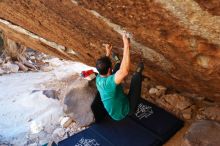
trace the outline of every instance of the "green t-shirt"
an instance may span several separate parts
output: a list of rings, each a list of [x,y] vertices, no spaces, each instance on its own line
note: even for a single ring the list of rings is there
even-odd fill
[[[114,77],[115,79],[115,74],[114,74],[107,77],[102,77],[99,75],[97,76],[96,81],[96,85],[101,96],[101,99],[103,103],[105,108],[110,116],[115,120],[120,120],[124,118],[129,112],[130,108],[128,98],[124,93],[121,84],[117,85],[115,82]]]

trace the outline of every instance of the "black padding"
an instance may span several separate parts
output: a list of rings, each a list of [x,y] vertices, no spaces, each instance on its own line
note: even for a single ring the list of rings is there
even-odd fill
[[[59,146],[114,146],[109,142],[108,141],[108,140],[103,137],[100,136],[95,133],[90,129],[87,129],[70,137],[64,140],[59,142],[58,145]]]
[[[86,144],[89,146],[99,145],[100,146],[159,146],[166,142],[169,138],[175,134],[183,125],[183,121],[180,120],[171,114],[153,104],[141,99],[136,112],[131,116],[127,117],[120,121],[115,121],[108,117],[104,116],[98,117],[102,120],[98,123],[94,124],[89,128],[58,143],[58,146],[86,146]],[[92,144],[88,145],[88,143],[83,144],[86,140],[91,142]],[[98,114],[101,115],[103,114]]]
[[[106,120],[98,124],[95,124],[90,127],[93,131],[109,140],[114,146],[154,146],[161,145],[160,141],[153,135],[147,130],[141,126],[136,123],[136,122],[129,118],[125,118],[124,120],[120,121],[114,121],[110,119],[108,120]]]
[[[145,100],[141,99],[140,103],[138,105],[136,112],[130,117],[133,119],[138,123],[156,135],[159,136],[162,141],[163,142],[167,141],[170,137],[174,135],[183,125],[183,121],[182,121],[166,111]]]

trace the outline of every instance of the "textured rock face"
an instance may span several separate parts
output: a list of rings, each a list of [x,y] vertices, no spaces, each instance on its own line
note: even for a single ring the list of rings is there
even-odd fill
[[[7,36],[28,46],[39,50],[48,53],[64,58],[75,60],[79,60],[91,65],[95,65],[95,61],[104,51],[101,44],[111,42],[115,48],[115,51],[121,53],[121,45],[120,33],[125,29],[133,34],[131,55],[132,53],[132,70],[139,59],[141,55],[144,59],[146,68],[144,74],[160,84],[170,87],[170,86],[182,92],[187,92],[220,100],[220,25],[220,19],[219,14],[220,6],[218,1],[214,0],[207,2],[207,0],[189,0],[185,1],[165,0],[156,0],[138,1],[124,0],[120,1],[114,0],[97,0],[93,1],[89,0],[67,0],[63,1],[43,0],[36,1],[18,0],[4,0],[0,1],[0,27]],[[2,19],[7,20],[33,33],[32,35],[15,30],[14,27],[8,27],[8,24],[1,20]],[[32,36],[37,35],[62,46],[63,47],[55,47],[41,39]]]
[[[215,15],[220,16],[220,1],[216,0],[196,0],[203,9],[208,11],[212,14]]]

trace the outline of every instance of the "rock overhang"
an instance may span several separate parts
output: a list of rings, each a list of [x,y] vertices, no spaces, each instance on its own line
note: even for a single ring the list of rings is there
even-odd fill
[[[121,53],[122,43],[120,33],[123,29],[132,33],[133,39],[131,52],[132,66],[131,64],[132,71],[141,54],[144,59],[146,68],[144,74],[157,82],[166,86],[175,88],[177,90],[211,98],[219,101],[220,97],[220,62],[220,19],[215,10],[220,8],[214,3],[208,4],[216,6],[212,9],[211,5],[206,9],[204,1],[200,0],[195,1],[191,0],[182,2],[169,0],[137,1],[131,1],[127,0],[119,1],[114,0],[104,1],[99,0],[95,1],[85,0],[80,0],[76,1],[70,0],[61,1],[45,0],[33,1],[17,0],[0,1],[0,18],[8,21],[15,25],[19,26],[32,33],[64,47],[60,49],[54,48],[43,41],[14,30],[7,25],[0,23],[0,27],[7,36],[32,48],[63,58],[73,60],[78,60],[90,65],[94,65],[97,58],[105,53],[102,46],[103,43],[112,43],[116,52]],[[74,53],[70,53],[72,49]]]

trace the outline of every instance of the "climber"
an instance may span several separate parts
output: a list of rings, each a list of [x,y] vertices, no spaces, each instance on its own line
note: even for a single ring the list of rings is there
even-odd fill
[[[112,65],[110,57],[110,55],[112,51],[112,46],[110,45],[106,45],[106,56],[99,58],[96,63],[96,67],[99,73],[97,76],[96,81],[96,85],[101,97],[101,100],[103,104],[105,109],[110,117],[115,120],[121,120],[126,117],[126,116],[131,114],[134,113],[141,95],[142,75],[142,73],[144,66],[142,61],[141,60],[131,80],[130,89],[130,90],[127,96],[124,92],[121,84],[125,79],[128,75],[130,67],[130,39],[124,33],[123,38],[123,43],[124,45],[122,62],[120,60],[116,54],[112,53],[113,60],[114,60],[116,64],[113,70],[112,69]]]

